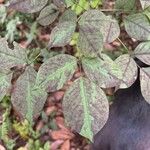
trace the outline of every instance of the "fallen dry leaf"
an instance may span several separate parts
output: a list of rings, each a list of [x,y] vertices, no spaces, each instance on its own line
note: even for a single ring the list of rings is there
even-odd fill
[[[70,150],[70,140],[67,140],[62,144],[61,149],[62,150]]]
[[[58,149],[60,146],[64,141],[62,140],[58,140],[54,142],[53,142],[50,147],[51,149],[52,150],[58,150]]]
[[[0,146],[0,150],[6,150],[1,144]]]

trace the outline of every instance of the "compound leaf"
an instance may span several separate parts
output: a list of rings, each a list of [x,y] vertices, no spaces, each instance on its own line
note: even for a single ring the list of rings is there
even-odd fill
[[[9,8],[11,8],[21,12],[28,13],[32,13],[40,11],[43,7],[47,4],[48,0],[10,0],[10,3]]]
[[[67,45],[70,41],[72,37],[76,27],[76,23],[74,22],[69,21],[61,23],[60,23],[52,30],[50,38],[49,46],[50,48],[53,47],[61,47]]]
[[[134,51],[134,55],[139,59],[146,64],[150,65],[150,42],[143,42],[139,44]]]
[[[79,38],[77,44],[78,47],[85,56],[91,57],[95,57],[100,54],[103,49],[103,37],[100,31],[94,28],[92,28],[89,26],[82,26],[82,27],[80,26],[79,34]]]
[[[94,28],[98,30],[102,33],[104,42],[109,43],[113,42],[117,37],[118,39],[118,37],[120,33],[120,29],[118,23],[115,19],[111,18],[111,16],[107,16],[100,11],[98,10],[89,10],[82,14],[81,17],[79,21],[79,25],[82,26],[91,26],[91,28]]]
[[[150,38],[150,23],[147,17],[143,14],[133,14],[135,15],[130,15],[125,18],[124,22],[125,24],[125,28],[130,37],[135,38],[137,40],[149,40]]]
[[[118,86],[120,88],[127,88],[131,86],[135,81],[137,78],[137,70],[138,72],[137,66],[135,62],[128,54],[123,54],[125,55],[122,55],[115,60],[116,64],[118,64],[120,67],[123,73],[122,79],[120,79]]]
[[[77,61],[75,57],[65,54],[60,54],[45,61],[41,66],[38,72],[37,78],[36,80],[36,84],[46,89],[47,89],[52,92],[53,91],[61,89],[66,82],[67,81],[71,79],[75,70],[77,67]]]
[[[63,103],[63,110],[66,121],[71,128],[82,135],[86,137],[92,141],[93,140],[93,136],[104,126],[108,118],[109,110],[109,106],[108,101],[105,94],[102,89],[97,86],[92,82],[90,82],[90,80],[81,77],[75,81],[69,88],[65,94],[64,96]]]
[[[35,86],[36,72],[31,66],[27,67],[25,71],[19,78],[16,82],[15,88],[14,89],[12,93],[11,100],[14,107],[19,114],[21,114],[22,117],[28,119],[31,123],[34,117],[38,115],[38,114],[42,109],[46,100],[46,95],[47,97],[46,91],[45,93],[43,89],[38,88],[38,86]]]
[[[40,13],[39,17],[37,19],[38,23],[44,26],[46,26],[54,22],[57,17],[58,17],[59,13],[59,12],[56,6],[52,4],[50,5],[45,7]]]
[[[150,89],[150,67],[146,68],[140,68],[140,78],[141,90],[142,94],[146,101],[150,104],[150,91],[149,93]]]
[[[10,69],[11,68],[18,65],[23,65],[27,63],[27,56],[25,50],[16,43],[14,43],[14,50],[11,50],[8,46],[8,44],[5,38],[1,38],[0,41],[0,70]]]
[[[91,81],[95,83],[99,86],[104,88],[115,87],[119,81],[119,79],[122,79],[122,71],[118,65],[110,58],[107,55],[103,54],[102,53],[101,58],[92,58],[94,59],[87,58],[83,58],[82,61],[83,69],[86,75]]]

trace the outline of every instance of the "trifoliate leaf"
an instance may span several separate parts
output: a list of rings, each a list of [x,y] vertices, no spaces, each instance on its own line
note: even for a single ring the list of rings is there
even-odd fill
[[[144,9],[150,6],[150,1],[148,0],[140,0],[142,8]]]
[[[135,81],[137,78],[137,73],[138,71],[137,66],[135,62],[128,54],[123,54],[125,55],[122,55],[115,60],[116,64],[118,64],[120,67],[123,73],[122,79],[120,79],[119,84],[118,83],[119,88],[127,88],[131,86]]]
[[[122,71],[118,65],[119,64],[115,63],[111,58],[110,59],[107,55],[103,54],[101,55],[102,59],[97,57],[98,58],[89,59],[91,58],[83,58],[82,61],[83,69],[86,75],[91,81],[95,83],[99,86],[104,88],[115,87],[119,81],[119,79],[122,79]]]
[[[39,70],[37,75],[36,84],[49,91],[55,91],[61,89],[66,82],[66,81],[71,79],[75,70],[77,67],[77,61],[75,57],[65,54],[60,54],[45,61],[41,66]]]
[[[146,101],[150,104],[150,67],[148,68],[140,68],[140,78],[141,90],[142,94]]]
[[[19,78],[16,83],[15,87],[12,93],[11,100],[14,107],[18,113],[22,115],[22,117],[28,119],[31,123],[33,118],[33,117],[37,116],[42,109],[46,100],[46,92],[44,92],[44,90],[39,88],[39,87],[34,85],[35,83],[36,75],[36,71],[31,67],[27,67],[25,71]]]
[[[28,13],[32,13],[40,11],[43,7],[47,4],[48,0],[10,0],[10,3],[9,8],[11,8],[21,12]]]
[[[56,6],[52,4],[50,5],[45,7],[40,13],[39,17],[37,19],[38,23],[44,26],[46,26],[54,22],[57,17],[58,17],[59,13],[59,12]]]
[[[82,26],[82,27],[80,26],[79,34],[79,38],[77,44],[78,47],[85,56],[91,57],[95,57],[100,54],[103,49],[103,37],[100,31],[95,28],[93,28],[90,26]]]
[[[23,65],[27,63],[27,56],[25,50],[16,43],[14,43],[14,50],[12,50],[8,47],[8,43],[7,43],[6,39],[2,38],[0,40],[0,70],[10,69],[11,68],[18,65]]]
[[[118,37],[120,33],[120,29],[118,23],[115,19],[111,18],[111,16],[107,16],[100,11],[98,10],[89,10],[82,14],[81,17],[79,21],[79,25],[82,26],[91,26],[91,28],[94,28],[98,30],[102,33],[104,41],[104,42],[109,43],[113,42],[117,37],[118,39]]]
[[[136,39],[137,40],[149,40],[150,38],[150,23],[147,17],[143,14],[133,14],[135,15],[130,15],[126,17],[124,21],[125,25],[125,28],[127,32],[130,36],[131,37]]]
[[[115,5],[116,10],[117,9],[129,11],[130,10],[134,10],[136,6],[136,0],[116,0]]]
[[[5,72],[0,72],[0,102],[2,100],[7,93],[7,92],[11,85],[12,73],[7,72],[3,73]]]
[[[69,21],[65,22],[59,24],[52,30],[50,38],[49,46],[50,48],[53,47],[61,47],[67,45],[71,40],[71,39],[76,27],[76,23],[72,22],[67,22]]]
[[[109,106],[108,101],[105,94],[102,89],[97,86],[92,82],[90,82],[90,80],[80,77],[82,78],[77,79],[69,88],[66,92],[64,96],[63,103],[63,110],[66,121],[71,128],[83,136],[91,140],[92,141],[93,140],[93,136],[104,126],[108,118],[109,110]]]
[[[134,51],[134,55],[139,59],[146,64],[150,65],[150,42],[143,42],[139,44]]]
[[[77,16],[74,11],[73,11],[70,9],[69,9],[65,11],[62,15],[59,20],[59,23],[66,22],[64,21],[68,22],[66,21],[76,22],[77,20]]]

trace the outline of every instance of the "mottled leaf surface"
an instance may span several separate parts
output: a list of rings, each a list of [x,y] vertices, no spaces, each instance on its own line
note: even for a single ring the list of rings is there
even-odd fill
[[[150,1],[148,0],[140,0],[142,8],[144,9],[150,6]]]
[[[12,67],[19,65],[23,65],[27,63],[27,58],[25,50],[16,43],[14,43],[14,49],[12,50],[8,47],[8,43],[7,43],[6,39],[2,38],[0,40],[0,68],[1,70],[10,69]]]
[[[118,37],[120,33],[120,29],[118,23],[115,19],[111,18],[111,16],[107,16],[100,11],[98,10],[89,10],[82,14],[81,17],[79,21],[79,25],[82,26],[91,26],[93,28],[97,28],[95,29],[100,30],[101,34],[102,32],[104,42],[109,43],[113,42],[117,37],[118,39]]]
[[[46,100],[47,95],[46,92],[45,93],[43,89],[41,89],[34,85],[35,84],[36,74],[35,70],[31,67],[27,67],[25,71],[19,78],[16,83],[14,90],[12,93],[11,100],[14,107],[18,113],[22,115],[22,117],[28,119],[31,123],[34,116],[35,117],[42,109]]]
[[[12,73],[7,72],[3,73],[5,72],[0,72],[0,102],[2,100],[7,93],[7,92],[11,85]]]
[[[62,22],[68,21],[75,22],[77,21],[77,16],[75,12],[73,10],[69,9],[65,11],[59,19],[60,24]]]
[[[28,13],[32,13],[40,11],[43,7],[47,4],[48,0],[10,0],[10,3],[9,8],[11,8],[21,12]]]
[[[37,19],[38,23],[44,26],[46,26],[54,22],[57,17],[58,17],[59,13],[59,12],[56,6],[52,4],[50,5],[45,7],[40,13],[39,17]]]
[[[148,68],[141,68],[140,71],[140,76],[141,90],[142,94],[146,101],[150,104],[150,67]]]
[[[97,57],[98,58],[89,59],[91,58],[83,58],[82,61],[83,69],[86,75],[91,81],[95,83],[99,86],[105,88],[113,87],[116,86],[119,81],[119,79],[122,79],[122,71],[117,63],[116,63],[110,58],[107,55],[103,54],[101,55],[102,59]]]
[[[150,38],[150,23],[147,17],[143,14],[133,14],[135,15],[130,15],[126,17],[124,21],[125,25],[125,28],[127,32],[131,37],[136,39],[137,40],[149,40]]]
[[[138,72],[137,66],[135,62],[128,54],[123,54],[125,55],[122,55],[115,60],[115,61],[120,67],[123,73],[122,79],[119,82],[119,88],[127,88],[131,86],[135,81],[137,77],[137,70]]]
[[[98,29],[94,28],[93,28],[90,26],[82,26],[82,27],[80,26],[79,32],[79,36],[77,44],[78,47],[85,56],[91,57],[95,57],[100,54],[103,49],[103,37],[101,33]]]
[[[134,55],[139,59],[146,64],[150,65],[150,42],[143,42],[139,44],[134,51]]]
[[[63,103],[63,110],[66,121],[71,128],[82,135],[86,137],[92,141],[93,140],[93,136],[104,126],[108,118],[109,110],[109,106],[108,101],[105,94],[102,89],[97,86],[92,82],[90,82],[90,80],[80,77],[82,78],[77,79],[69,88],[65,94],[64,96]]]
[[[38,72],[37,78],[36,81],[37,85],[41,86],[43,88],[47,89],[49,91],[55,91],[61,89],[66,82],[67,81],[71,79],[75,70],[77,67],[77,61],[75,57],[65,54],[62,54],[58,55],[49,59],[42,64]]]
[[[67,45],[70,41],[72,37],[76,27],[76,23],[69,21],[61,23],[60,23],[52,30],[50,38],[49,46],[50,48],[53,47],[61,47]]]

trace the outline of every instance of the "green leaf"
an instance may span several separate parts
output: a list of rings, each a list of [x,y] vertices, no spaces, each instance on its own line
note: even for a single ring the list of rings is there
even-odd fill
[[[66,22],[64,21],[68,22],[66,21],[76,22],[77,20],[77,16],[74,11],[73,11],[70,9],[69,9],[65,11],[62,15],[59,20],[59,23]]]
[[[76,27],[76,24],[73,22],[64,22],[59,24],[52,30],[52,32],[51,33],[49,45],[50,49],[52,47],[62,47],[66,45],[70,42]]]
[[[12,75],[12,73],[7,72],[3,73],[5,72],[0,72],[0,102],[2,100],[7,93],[7,92],[9,89],[11,85]]]
[[[28,13],[32,13],[40,11],[43,7],[47,4],[48,0],[10,0],[10,3],[9,8],[14,9],[21,12]]]
[[[102,5],[102,1],[100,0],[91,0],[90,2],[90,6],[93,8],[97,8],[101,3]]]
[[[72,6],[74,4],[74,0],[65,0],[65,2],[67,6],[68,7]]]
[[[27,56],[25,50],[16,43],[14,41],[14,50],[12,50],[8,47],[8,43],[7,43],[6,39],[2,38],[1,40],[0,38],[0,70],[10,69],[11,68],[18,65],[23,65],[27,63]]]
[[[150,104],[150,91],[149,93],[150,89],[150,67],[146,68],[140,68],[140,78],[141,90],[142,94],[146,101]]]
[[[122,10],[122,9],[127,11],[132,10],[134,10],[136,7],[136,0],[116,0],[115,4],[115,8],[118,9]]]
[[[91,57],[95,57],[100,54],[103,49],[103,37],[100,31],[96,29],[91,27],[92,26],[82,26],[82,27],[80,26],[79,32],[79,36],[77,44],[78,47],[85,56]]]
[[[121,78],[118,84],[118,88],[127,88],[131,86],[135,81],[137,79],[137,75],[138,71],[137,66],[133,58],[132,58],[127,54],[123,54],[125,55],[122,55],[115,60],[116,64],[118,64],[121,69],[123,73],[122,80]]]
[[[105,94],[102,89],[101,89],[88,79],[80,77],[80,78],[75,81],[69,88],[66,92],[64,96],[63,103],[63,110],[66,121],[71,128],[83,136],[91,140],[92,141],[94,135],[99,132],[98,131],[102,129],[102,128],[105,124],[108,118],[109,110],[109,106],[108,101]]]
[[[58,17],[59,13],[58,9],[55,5],[51,4],[51,5],[45,7],[40,13],[39,17],[37,19],[38,23],[44,26],[46,26],[54,22],[57,17]]]
[[[145,40],[149,40],[150,38],[150,23],[147,17],[143,14],[133,14],[135,15],[131,15],[127,16],[124,20],[125,26],[125,28],[130,37],[135,38],[137,40],[141,40],[139,41]]]
[[[11,100],[14,107],[18,113],[22,115],[22,117],[28,119],[28,121],[32,122],[33,118],[34,117],[35,117],[39,114],[43,107],[46,100],[47,95],[45,91],[37,86],[35,86],[36,72],[33,68],[29,66],[29,67],[26,68],[25,72],[21,75],[17,81],[14,89],[12,93]]]
[[[65,54],[60,54],[45,61],[41,66],[38,72],[37,78],[36,80],[36,84],[40,86],[45,89],[48,89],[48,91],[55,91],[61,89],[66,82],[67,81],[71,79],[75,70],[77,67],[77,61],[75,57]]]
[[[120,29],[118,23],[115,19],[111,18],[111,16],[107,16],[100,11],[98,10],[89,10],[82,14],[81,17],[79,21],[79,25],[82,26],[87,26],[92,28],[96,28],[95,29],[100,31],[101,32],[103,36],[104,42],[109,43],[113,42],[117,37],[118,39],[118,37],[120,33]]]
[[[7,11],[5,6],[4,5],[0,5],[0,23],[2,23],[3,24],[5,20],[7,15]]]
[[[150,65],[150,42],[143,42],[139,44],[134,51],[134,53],[135,57],[136,57],[146,64]]]
[[[87,58],[83,58],[82,61],[83,69],[86,75],[91,81],[95,83],[99,86],[105,88],[115,87],[119,81],[122,77],[122,71],[118,64],[116,63],[110,58],[106,55],[105,54],[101,54],[101,58],[92,58],[94,59]]]

